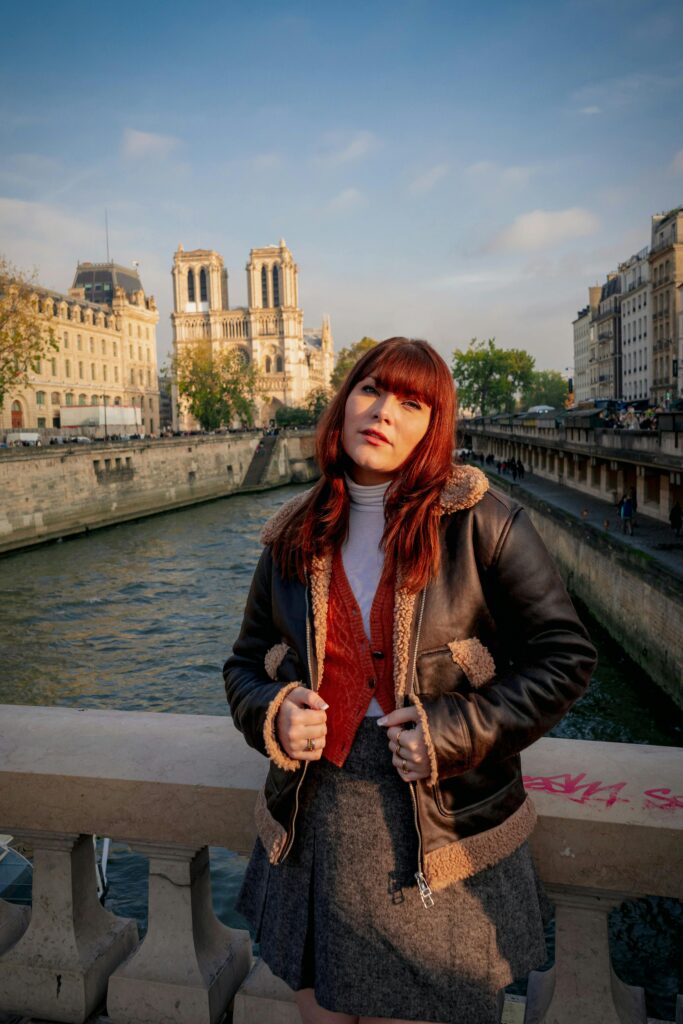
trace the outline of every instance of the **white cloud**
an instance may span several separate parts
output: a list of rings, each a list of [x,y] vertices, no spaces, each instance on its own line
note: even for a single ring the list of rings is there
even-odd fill
[[[378,139],[371,131],[363,130],[353,134],[336,132],[327,133],[322,140],[321,151],[318,156],[318,160],[326,164],[335,166],[358,160],[369,154],[378,144]]]
[[[534,172],[534,167],[520,165],[502,166],[492,160],[482,160],[469,165],[465,170],[465,175],[472,181],[479,183],[483,181],[488,189],[495,187],[522,187],[528,184]]]
[[[622,108],[631,108],[652,102],[661,102],[664,96],[672,92],[679,92],[683,83],[683,73],[679,70],[671,73],[655,73],[643,71],[634,71],[626,75],[600,80],[583,86],[574,91],[569,99],[571,104],[579,113],[590,114]]]
[[[449,168],[447,164],[441,163],[435,165],[415,178],[409,185],[409,191],[414,194],[424,194],[430,191],[448,172]]]
[[[536,210],[521,214],[492,240],[488,248],[493,251],[534,251],[557,245],[563,242],[590,235],[596,232],[599,226],[599,221],[589,210],[578,207],[555,211]]]
[[[166,157],[179,143],[179,139],[170,136],[140,131],[133,129],[125,129],[122,148],[124,158],[134,160],[145,159],[149,157]]]
[[[674,174],[683,174],[683,149],[677,152],[674,157],[671,164],[671,169]]]
[[[0,196],[0,234],[4,254],[15,264],[26,270],[36,269],[38,283],[47,287],[63,291],[70,285],[77,258],[88,259],[102,255],[99,251],[93,252],[93,225],[77,218],[51,204],[35,202]],[[104,250],[104,230],[99,249]]]
[[[578,112],[583,115],[592,116],[597,115],[601,113],[601,108],[596,105],[591,105],[581,108]]]
[[[357,188],[350,187],[344,189],[333,198],[329,204],[329,208],[336,211],[350,210],[364,203],[364,196]]]

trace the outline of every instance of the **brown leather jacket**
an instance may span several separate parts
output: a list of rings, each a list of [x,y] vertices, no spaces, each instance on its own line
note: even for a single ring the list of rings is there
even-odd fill
[[[412,702],[424,727],[432,775],[410,786],[420,844],[416,876],[425,905],[430,905],[432,891],[472,875],[513,852],[531,833],[537,815],[523,785],[518,753],[552,728],[587,688],[596,654],[547,550],[521,506],[503,494],[489,490],[486,476],[474,467],[457,466],[440,498],[442,559],[439,576],[417,595],[396,587],[394,614],[394,684],[396,708]],[[316,770],[316,763],[293,761],[277,743],[274,719],[285,696],[298,684],[318,688],[323,674],[331,557],[317,559],[306,585],[282,578],[266,546],[256,569],[240,633],[223,673],[234,722],[251,745],[272,759],[267,779],[256,805],[257,830],[273,865],[286,858],[294,838],[300,786],[307,770]],[[269,546],[291,506],[290,502],[267,523],[262,539]]]

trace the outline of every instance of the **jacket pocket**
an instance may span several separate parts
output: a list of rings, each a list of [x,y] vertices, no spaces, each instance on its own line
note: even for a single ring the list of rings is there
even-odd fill
[[[518,784],[520,778],[516,775],[507,782],[487,780],[488,784],[484,791],[480,790],[480,799],[472,801],[472,796],[477,794],[477,789],[473,791],[471,781],[466,782],[462,776],[439,783],[433,787],[434,799],[439,813],[446,818],[456,818],[460,815],[473,812],[491,802],[494,797],[497,799],[509,789]]]
[[[420,694],[427,696],[437,696],[444,692],[476,689],[488,683],[496,674],[495,662],[489,650],[476,637],[462,640],[455,640],[436,648],[424,651],[418,655],[417,664]]]

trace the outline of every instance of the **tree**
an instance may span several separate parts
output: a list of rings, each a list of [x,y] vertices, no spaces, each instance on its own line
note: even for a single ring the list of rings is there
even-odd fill
[[[236,417],[242,425],[252,425],[254,417],[255,374],[253,368],[246,364],[241,353],[232,349],[214,350],[210,342],[204,341],[183,348],[174,362],[179,397],[186,398],[189,411],[206,431],[230,425]]]
[[[530,385],[535,359],[523,350],[498,348],[495,343],[495,338],[479,341],[473,337],[465,351],[456,348],[453,355],[452,372],[457,385],[460,407],[479,412],[483,415],[514,410],[517,395]]]
[[[335,392],[338,390],[348,373],[352,368],[367,351],[377,345],[377,341],[369,337],[365,336],[359,341],[347,348],[341,349],[338,355],[335,367],[331,376],[331,386]]]
[[[317,388],[308,395],[306,402],[303,406],[285,406],[276,410],[275,418],[277,425],[281,427],[296,426],[314,426],[318,421],[322,413],[329,403],[331,396],[329,389],[323,388]]]
[[[568,395],[568,383],[559,371],[553,370],[534,371],[528,387],[522,390],[521,403],[523,409],[538,405],[547,405],[559,409],[564,408]]]
[[[49,322],[49,314],[39,312],[37,295],[35,289],[35,274],[29,278],[0,255],[0,410],[9,392],[28,384],[31,372],[49,352],[58,350],[59,346]]]

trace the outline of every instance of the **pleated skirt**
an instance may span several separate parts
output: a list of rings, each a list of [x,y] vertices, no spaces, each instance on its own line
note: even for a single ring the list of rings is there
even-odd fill
[[[434,906],[425,909],[416,885],[418,846],[411,795],[392,764],[385,733],[372,718],[365,718],[342,769],[322,759],[310,765],[301,788],[294,844],[281,865],[270,865],[260,839],[256,842],[235,907],[251,924],[265,963],[294,990],[311,987],[322,1008],[347,1014],[455,1024],[499,1024],[504,987],[547,962],[544,927],[553,913],[526,843],[496,865],[434,894]]]

